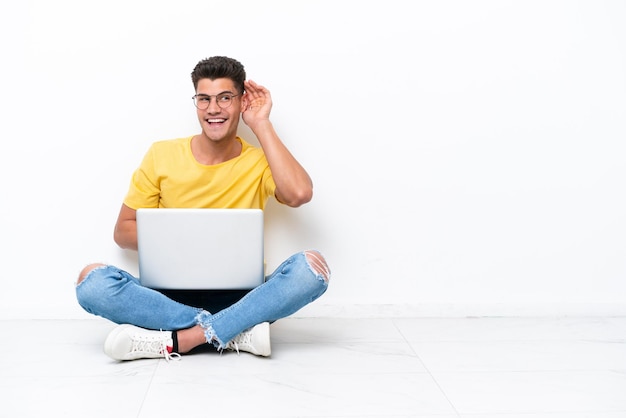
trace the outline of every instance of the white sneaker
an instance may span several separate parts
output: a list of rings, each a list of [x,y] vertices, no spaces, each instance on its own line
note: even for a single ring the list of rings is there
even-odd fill
[[[128,324],[122,324],[111,331],[105,340],[104,351],[108,356],[116,360],[134,360],[144,358],[164,358],[168,361],[172,359],[179,360],[181,355],[172,352],[173,345],[172,334],[170,331],[157,331],[149,330]]]
[[[255,355],[267,357],[271,355],[270,331],[269,322],[263,322],[241,333],[235,337],[226,345],[226,349],[239,352],[243,351],[251,353]]]

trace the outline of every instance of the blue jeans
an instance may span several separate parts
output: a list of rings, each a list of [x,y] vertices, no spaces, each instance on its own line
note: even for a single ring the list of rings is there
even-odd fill
[[[215,345],[222,349],[230,340],[243,331],[262,322],[272,322],[290,315],[319,297],[327,290],[329,275],[328,269],[323,274],[313,268],[307,259],[306,252],[299,252],[287,259],[267,278],[265,283],[252,290],[236,303],[216,313],[211,313],[201,308],[188,306],[173,300],[155,290],[142,286],[137,278],[126,272],[113,266],[100,266],[90,271],[76,287],[76,293],[79,304],[88,312],[105,318],[119,324],[131,324],[148,329],[163,330],[180,330],[200,325],[204,330],[207,341],[216,341]]]

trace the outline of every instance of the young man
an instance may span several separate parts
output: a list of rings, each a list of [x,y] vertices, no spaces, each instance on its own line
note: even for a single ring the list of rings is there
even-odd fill
[[[132,178],[128,193],[121,207],[114,231],[114,240],[121,248],[137,250],[136,209],[148,207],[231,208],[264,208],[268,198],[273,195],[280,203],[296,208],[312,199],[312,182],[306,171],[291,154],[277,135],[269,118],[272,102],[269,90],[247,79],[243,65],[232,58],[217,56],[200,61],[191,73],[195,94],[193,98],[202,132],[191,137],[156,142],[150,148]],[[209,343],[219,350],[228,349],[266,356],[271,354],[269,323],[290,315],[322,295],[327,289],[331,271],[319,251],[307,250],[290,257],[268,276],[265,283],[245,294],[218,292],[212,294],[164,293],[141,286],[137,278],[114,266],[97,263],[88,265],[80,272],[76,287],[77,301],[86,311],[120,324],[107,337],[104,348],[106,354],[117,360],[132,360],[142,358],[176,358],[203,344]],[[236,135],[240,116],[258,138],[261,148],[254,147]]]

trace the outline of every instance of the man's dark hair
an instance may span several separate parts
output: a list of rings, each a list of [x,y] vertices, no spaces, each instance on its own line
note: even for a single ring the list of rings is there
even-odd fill
[[[194,90],[197,90],[199,80],[206,78],[213,80],[220,78],[227,78],[233,81],[238,94],[242,94],[244,91],[244,82],[246,78],[244,67],[239,61],[225,56],[214,56],[200,61],[195,67],[191,74]]]

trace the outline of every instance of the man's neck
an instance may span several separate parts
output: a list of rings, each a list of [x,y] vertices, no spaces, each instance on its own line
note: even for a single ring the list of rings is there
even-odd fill
[[[193,137],[191,141],[191,150],[194,157],[199,163],[206,165],[214,165],[233,159],[240,155],[243,147],[241,141],[236,137],[229,139],[225,139],[218,141],[212,141],[203,135],[200,134]]]

